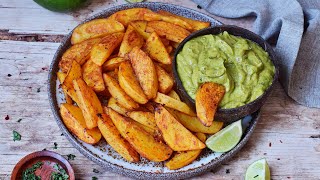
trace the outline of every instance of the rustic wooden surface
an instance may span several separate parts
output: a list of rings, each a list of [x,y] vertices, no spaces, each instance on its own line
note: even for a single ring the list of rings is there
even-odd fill
[[[66,34],[82,20],[108,7],[124,3],[123,1],[96,0],[83,9],[76,12],[63,14],[50,12],[40,7],[32,1],[26,0],[0,0],[0,7],[0,131],[0,179],[8,179],[15,164],[23,157],[32,152],[44,149],[51,150],[63,155],[75,154],[76,158],[70,161],[75,170],[77,179],[89,179],[93,176],[103,179],[128,179],[119,175],[104,170],[80,154],[61,133],[52,115],[49,105],[47,93],[47,83],[48,67],[57,48],[62,38]],[[221,167],[194,179],[242,179],[249,164],[261,158],[266,158],[271,168],[272,179],[320,179],[320,110],[301,106],[296,103],[285,94],[281,86],[278,84],[262,110],[262,117],[252,137],[242,151]],[[245,21],[235,21],[219,18],[223,23],[235,24],[249,28],[252,20],[250,18]],[[180,0],[176,1],[166,0],[166,2],[177,4],[201,11],[193,2]],[[22,135],[21,141],[13,141],[12,134],[13,129]],[[58,143],[58,148],[53,150],[54,142]],[[92,172],[95,167],[100,173]],[[5,120],[8,114],[9,120]],[[21,122],[16,122],[21,118]]]

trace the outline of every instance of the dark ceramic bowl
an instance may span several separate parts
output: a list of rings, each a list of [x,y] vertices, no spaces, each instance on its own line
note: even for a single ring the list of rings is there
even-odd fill
[[[181,179],[199,175],[219,166],[240,151],[249,139],[259,119],[260,113],[259,111],[253,114],[251,122],[244,132],[241,140],[237,146],[227,153],[215,153],[207,149],[203,151],[203,152],[197,160],[187,166],[177,170],[169,170],[165,167],[163,162],[151,162],[143,158],[142,157],[140,163],[129,163],[120,156],[102,139],[98,144],[94,145],[87,144],[76,138],[66,127],[63,122],[59,112],[59,108],[60,104],[65,102],[64,96],[59,84],[56,74],[59,69],[58,64],[63,53],[71,46],[70,39],[72,32],[70,32],[65,38],[57,50],[50,67],[48,79],[48,92],[50,105],[57,123],[59,127],[65,136],[76,149],[86,157],[109,171],[121,174],[127,176],[139,179]],[[118,11],[131,8],[141,7],[148,8],[155,11],[161,10],[165,10],[175,14],[198,20],[211,22],[211,26],[216,26],[222,24],[211,17],[194,10],[170,4],[147,2],[145,3],[138,3],[126,4],[109,8],[85,20],[84,22],[99,18],[105,18]]]
[[[183,86],[177,71],[177,67],[176,60],[177,55],[182,49],[186,42],[196,37],[209,34],[218,34],[226,31],[230,34],[235,36],[239,36],[243,38],[248,39],[254,42],[263,48],[269,55],[272,62],[275,67],[275,72],[274,77],[272,83],[268,89],[259,97],[255,100],[245,105],[240,107],[227,109],[223,109],[219,108],[215,115],[215,119],[225,122],[233,122],[245,116],[253,113],[260,109],[267,99],[273,89],[274,85],[278,78],[279,69],[277,61],[276,56],[272,48],[263,38],[256,34],[246,29],[235,26],[227,25],[218,25],[220,26],[211,27],[194,32],[181,42],[175,52],[173,62],[173,72],[176,82],[176,89],[182,100],[195,110],[195,100],[190,97]]]

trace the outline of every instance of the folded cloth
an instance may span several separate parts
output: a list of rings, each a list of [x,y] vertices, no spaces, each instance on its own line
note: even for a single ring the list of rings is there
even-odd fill
[[[192,0],[210,13],[219,16],[227,18],[244,18],[250,16],[256,16],[253,26],[253,31],[267,40],[277,38],[275,49],[279,62],[280,70],[280,81],[288,95],[300,104],[307,106],[320,108],[320,0],[257,0],[253,1],[243,0]]]

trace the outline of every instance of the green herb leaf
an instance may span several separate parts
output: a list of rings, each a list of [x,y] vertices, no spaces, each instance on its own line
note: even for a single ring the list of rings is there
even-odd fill
[[[93,175],[92,180],[98,180],[98,178],[94,176]]]
[[[68,180],[69,176],[65,170],[56,163],[57,164],[53,165],[53,167],[56,171],[57,172],[52,172],[50,179],[51,180]]]
[[[40,176],[36,176],[34,172],[39,168],[41,169],[41,168],[43,164],[43,162],[38,162],[34,164],[33,163],[32,167],[28,168],[24,171],[22,173],[22,180],[41,180],[41,177]]]
[[[74,160],[74,159],[76,156],[72,154],[68,154],[67,157],[68,160]]]
[[[13,140],[16,141],[20,141],[21,140],[21,136],[18,132],[13,130]]]
[[[58,144],[55,142],[54,141],[54,145],[53,149],[57,149]]]

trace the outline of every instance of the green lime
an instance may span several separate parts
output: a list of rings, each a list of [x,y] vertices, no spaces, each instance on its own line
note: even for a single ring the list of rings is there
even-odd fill
[[[125,0],[130,3],[134,3],[143,2],[145,0]]]
[[[242,130],[242,125],[241,120],[239,120],[229,125],[218,132],[207,139],[206,144],[208,148],[215,152],[221,152],[221,153],[229,151],[236,146],[239,142],[242,136],[243,131]]]
[[[37,3],[43,7],[49,10],[54,11],[62,12],[65,11],[69,11],[77,8],[81,6],[86,0],[33,0]]]
[[[268,165],[266,159],[261,159],[257,161],[256,161],[249,166],[246,172],[245,179],[246,180],[270,180],[270,170]]]

